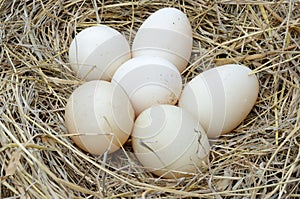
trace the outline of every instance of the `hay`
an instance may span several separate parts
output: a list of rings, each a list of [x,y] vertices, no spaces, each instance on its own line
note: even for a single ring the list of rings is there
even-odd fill
[[[232,1],[228,0],[208,1],[203,0],[167,1],[79,1],[27,1],[8,0],[0,2],[0,152],[1,198],[152,198],[187,198],[191,197],[214,198],[300,198],[300,135],[300,58],[300,5],[298,1]],[[174,180],[158,179],[142,168],[133,155],[129,142],[117,153],[103,157],[92,156],[76,148],[66,133],[63,117],[66,100],[74,89],[81,83],[74,75],[70,69],[67,58],[68,47],[75,33],[98,22],[114,28],[123,33],[131,43],[139,26],[152,13],[158,9],[169,6],[179,8],[187,14],[193,27],[194,44],[192,57],[188,68],[183,73],[186,82],[202,71],[227,63],[242,63],[253,69],[260,81],[260,91],[257,103],[245,121],[233,132],[220,138],[211,150],[209,170],[191,177]]]

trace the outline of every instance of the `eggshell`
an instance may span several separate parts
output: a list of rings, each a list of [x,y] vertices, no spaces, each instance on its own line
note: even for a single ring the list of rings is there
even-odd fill
[[[99,25],[83,29],[72,41],[69,50],[69,60],[71,67],[76,73],[78,77],[87,81],[94,80],[105,80],[110,81],[114,73],[119,66],[126,61],[131,58],[131,54],[129,45],[125,37],[118,32],[114,29],[104,25]]]
[[[233,64],[229,64],[208,70],[200,74],[190,81],[184,88],[179,101],[179,106],[185,109],[198,119],[207,133],[209,138],[216,138],[222,134],[228,133],[238,126],[247,116],[253,107],[257,99],[259,90],[259,83],[257,77],[254,75],[248,75],[251,71],[248,67],[241,65]]]
[[[101,155],[107,150],[111,153],[120,148],[127,140],[132,131],[134,119],[134,112],[126,93],[118,86],[106,81],[99,80],[95,80],[84,83],[73,92],[67,102],[65,110],[65,125],[74,142],[82,149],[92,154]]]
[[[156,104],[175,104],[178,100],[180,96],[182,88],[182,79],[180,74],[176,67],[171,63],[164,59],[159,57],[145,56],[140,56],[129,60],[122,65],[115,73],[112,79],[112,83],[118,84],[122,87],[129,97],[134,108],[136,115],[140,114],[144,110],[149,107]]]
[[[193,174],[200,170],[204,171],[207,167],[207,162],[210,149],[208,139],[205,132],[197,120],[186,111],[174,105],[155,105],[142,112],[136,119],[132,135],[132,144],[135,155],[144,167],[156,175],[167,178],[177,178]]]
[[[164,58],[168,60],[176,66],[181,73],[186,67],[189,61],[191,55],[193,39],[192,38],[192,31],[191,26],[189,20],[185,14],[179,10],[174,8],[164,8],[157,11],[148,17],[141,26],[138,31],[134,39],[132,47],[132,53],[134,57],[145,55],[159,56]]]

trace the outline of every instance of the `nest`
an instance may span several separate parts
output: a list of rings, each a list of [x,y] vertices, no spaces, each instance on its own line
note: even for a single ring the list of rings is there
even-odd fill
[[[300,4],[295,1],[234,1],[226,0],[208,1],[204,0],[132,1],[55,1],[31,1],[0,1],[0,154],[1,198],[190,198],[194,197],[209,198],[300,198],[300,192],[300,64]],[[165,179],[154,176],[140,165],[133,154],[129,140],[122,149],[108,156],[99,157],[83,152],[74,145],[66,132],[64,124],[64,109],[66,101],[74,89],[81,83],[71,70],[68,61],[68,48],[75,34],[85,28],[99,23],[107,25],[121,32],[131,43],[140,25],[150,14],[163,7],[176,7],[188,15],[192,26],[194,43],[192,55],[188,68],[182,73],[185,83],[201,72],[226,63],[241,63],[252,69],[259,79],[260,90],[257,102],[245,121],[229,134],[223,136],[212,146],[208,171],[198,173],[193,176],[177,179]]]

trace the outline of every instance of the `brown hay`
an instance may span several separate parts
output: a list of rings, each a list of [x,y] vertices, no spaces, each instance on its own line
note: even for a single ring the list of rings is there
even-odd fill
[[[204,0],[166,1],[86,1],[82,0],[72,1],[29,1],[5,0],[0,2],[0,133],[0,173],[1,179],[0,198],[148,198],[153,197],[170,198],[187,198],[191,197],[214,198],[300,198],[300,193],[300,87],[300,1],[232,1],[228,0],[208,1]],[[209,171],[187,178],[174,180],[158,179],[143,169],[132,154],[129,141],[121,151],[103,158],[89,155],[76,148],[65,132],[63,117],[66,100],[70,94],[80,83],[70,69],[67,58],[68,47],[75,33],[98,22],[108,25],[120,31],[131,41],[142,22],[157,9],[169,6],[179,8],[187,14],[193,27],[194,44],[192,58],[189,66],[183,74],[186,82],[202,71],[227,63],[242,63],[253,69],[260,81],[260,91],[257,103],[245,121],[233,132],[220,138],[211,150]]]

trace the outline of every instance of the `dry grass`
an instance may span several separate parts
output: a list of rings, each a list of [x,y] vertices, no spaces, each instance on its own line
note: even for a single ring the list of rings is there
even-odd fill
[[[0,198],[7,198],[157,198],[188,198],[192,197],[213,198],[300,198],[300,35],[300,1],[236,1],[224,0],[208,1],[204,0],[132,1],[119,2],[115,1],[86,0],[66,1],[33,1],[1,0],[0,5],[0,172],[1,179]],[[157,179],[140,166],[132,154],[129,141],[121,151],[103,158],[89,155],[77,149],[66,134],[63,119],[65,103],[70,94],[80,83],[70,69],[67,58],[68,47],[75,33],[98,22],[108,25],[120,31],[131,41],[143,20],[156,10],[168,6],[179,8],[187,14],[193,27],[194,39],[193,53],[189,67],[183,74],[187,82],[201,71],[226,63],[242,63],[254,70],[260,81],[259,99],[247,119],[233,132],[223,137],[212,147],[209,170],[191,177],[174,180]]]

